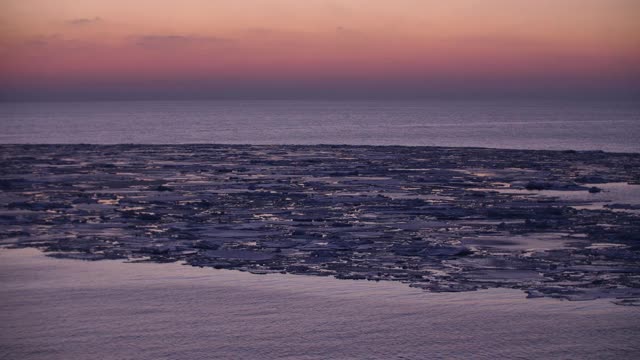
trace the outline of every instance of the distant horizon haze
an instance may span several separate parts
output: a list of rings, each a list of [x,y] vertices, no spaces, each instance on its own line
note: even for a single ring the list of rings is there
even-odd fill
[[[468,101],[437,100],[427,101],[337,101],[275,100],[153,101],[88,101],[66,102],[0,102],[0,144],[14,143],[29,144],[246,144],[302,144],[440,146],[559,150],[600,150],[622,152],[640,152],[640,103],[616,101]]]

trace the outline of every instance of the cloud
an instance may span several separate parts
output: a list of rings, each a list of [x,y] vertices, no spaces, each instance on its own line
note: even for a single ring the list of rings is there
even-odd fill
[[[195,45],[206,45],[226,43],[232,42],[231,40],[217,37],[182,35],[146,35],[142,36],[137,36],[133,38],[136,45],[143,47],[153,48],[158,47],[169,47]]]
[[[62,40],[59,34],[53,34],[51,35],[41,35],[30,38],[24,41],[24,45],[28,46],[39,47],[44,47],[50,45],[51,43],[58,42]]]
[[[502,35],[473,35],[471,36],[463,36],[443,39],[443,41],[454,44],[469,46],[481,46],[504,47],[538,47],[548,45],[548,42],[533,37]]]
[[[80,18],[70,19],[66,21],[67,24],[72,25],[87,25],[99,23],[103,21],[102,18],[98,17],[93,17],[95,18]]]
[[[253,27],[245,30],[243,38],[251,43],[258,41],[263,44],[270,43],[277,43],[277,44],[295,47],[308,46],[310,42],[313,38],[314,34],[309,32],[288,30],[272,28]]]
[[[59,34],[53,34],[49,35],[40,35],[29,38],[17,45],[26,48],[42,50],[47,49],[69,50],[80,49],[85,49],[95,47],[95,44],[91,42],[72,38],[67,38]]]
[[[342,26],[339,26],[335,28],[335,30],[336,34],[340,36],[360,37],[364,37],[365,33],[362,32],[354,29]]]

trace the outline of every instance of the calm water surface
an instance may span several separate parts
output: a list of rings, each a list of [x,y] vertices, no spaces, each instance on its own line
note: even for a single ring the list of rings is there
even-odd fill
[[[636,307],[616,306],[606,300],[571,302],[547,299],[526,299],[521,291],[499,290],[452,294],[431,294],[396,283],[377,283],[291,275],[254,275],[232,271],[193,268],[176,264],[124,264],[114,261],[87,262],[47,258],[37,251],[30,250],[0,250],[0,357],[6,359],[400,359],[633,359],[640,351],[640,310]]]
[[[462,146],[502,148],[599,150],[629,152],[640,152],[640,105],[629,103],[602,102],[516,101],[423,101],[419,102],[331,101],[131,101],[123,102],[36,103],[0,103],[0,143],[88,143],[103,144],[126,143],[163,144],[190,143],[284,144],[344,144]]]

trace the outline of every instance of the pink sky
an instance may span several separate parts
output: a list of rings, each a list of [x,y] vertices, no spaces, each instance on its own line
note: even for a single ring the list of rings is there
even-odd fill
[[[384,1],[380,0],[246,0],[224,1],[186,0],[179,1],[5,0],[0,5],[0,89],[4,97],[19,94],[89,93],[102,94],[186,93],[206,96],[247,95],[251,97],[305,94],[389,94],[398,93],[404,96],[436,95],[441,93],[520,93],[554,91],[565,93],[638,91],[640,80],[640,2],[633,0],[455,0],[451,1],[409,0]]]

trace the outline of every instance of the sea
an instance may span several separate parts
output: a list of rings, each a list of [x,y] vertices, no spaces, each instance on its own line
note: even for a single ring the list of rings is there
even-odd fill
[[[429,293],[394,282],[373,282],[281,274],[255,275],[236,271],[194,267],[177,264],[131,263],[108,261],[89,262],[48,258],[35,249],[0,250],[0,359],[124,360],[143,359],[303,359],[632,359],[636,359],[640,349],[640,308],[615,305],[606,299],[573,302],[544,298],[529,299],[519,290],[499,289],[460,293]]]
[[[196,268],[179,264],[126,263],[121,261],[90,262],[49,258],[36,249],[0,249],[0,359],[291,359],[635,359],[640,353],[640,307],[614,305],[610,299],[576,302],[545,298],[527,299],[524,291],[497,289],[459,293],[427,293],[400,283],[360,281],[284,274],[257,275],[235,271]],[[0,144],[119,144],[124,143],[147,144],[336,144],[477,147],[554,150],[600,150],[610,152],[640,152],[640,105],[626,102],[514,101],[196,101],[36,102],[0,103]]]
[[[544,101],[522,100],[466,101],[460,100],[386,101],[165,101],[73,102],[0,102],[0,143],[5,143],[176,144],[211,143],[226,144],[335,144],[475,147],[553,150],[602,150],[612,152],[640,152],[640,103],[605,101]]]

